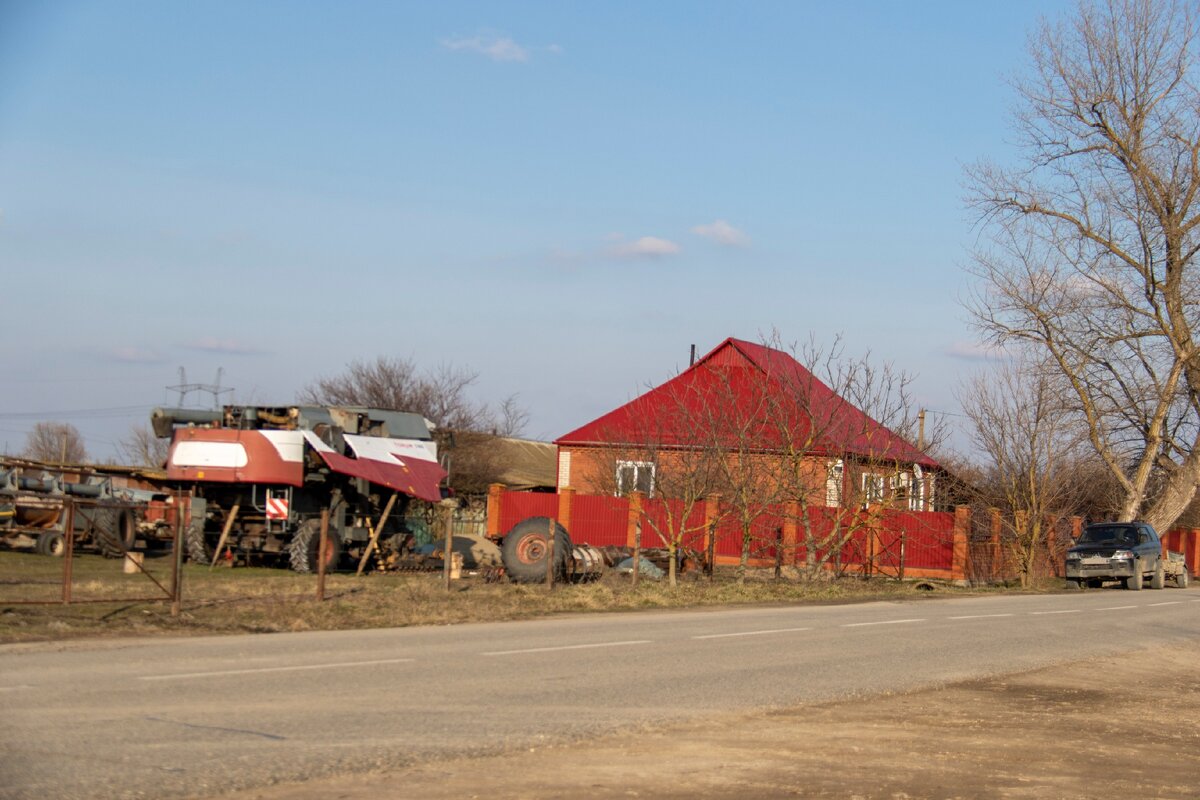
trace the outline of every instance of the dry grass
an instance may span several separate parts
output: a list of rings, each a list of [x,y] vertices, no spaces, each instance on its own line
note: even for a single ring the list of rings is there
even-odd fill
[[[967,589],[852,578],[814,582],[770,579],[769,574],[753,575],[744,585],[721,573],[713,582],[686,575],[677,588],[644,579],[635,589],[625,577],[612,575],[592,584],[559,586],[549,593],[544,587],[484,582],[476,577],[457,581],[447,593],[438,574],[328,575],[325,602],[315,601],[316,577],[272,569],[184,567],[184,605],[179,617],[171,617],[169,601],[123,602],[116,598],[150,597],[159,590],[142,575],[123,575],[120,562],[93,556],[77,556],[74,561],[73,604],[17,605],[17,601],[60,599],[62,561],[29,554],[0,551],[0,643],[98,636],[175,635],[348,629],[509,620],[554,614],[748,604],[815,603],[905,599],[968,593]],[[171,558],[148,559],[147,570],[166,586],[171,585]],[[99,603],[78,602],[103,598],[115,601]]]

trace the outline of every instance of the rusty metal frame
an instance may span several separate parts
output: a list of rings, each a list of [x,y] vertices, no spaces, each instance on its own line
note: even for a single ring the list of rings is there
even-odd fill
[[[174,495],[176,512],[172,548],[172,569],[170,585],[166,586],[145,569],[144,564],[133,561],[139,572],[157,586],[161,593],[153,596],[91,598],[84,600],[77,600],[72,597],[76,513],[79,506],[96,506],[95,501],[81,501],[75,498],[64,498],[64,534],[66,545],[61,576],[61,600],[16,600],[0,599],[0,603],[7,605],[57,605],[119,603],[145,603],[171,601],[171,616],[178,615],[182,600],[182,545],[184,524],[182,499],[187,495],[178,491]],[[108,503],[106,507],[137,508],[136,503]],[[121,542],[123,555],[128,556],[128,551]]]

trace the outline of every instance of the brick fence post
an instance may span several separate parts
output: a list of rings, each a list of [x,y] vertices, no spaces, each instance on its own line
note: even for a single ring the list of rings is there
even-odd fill
[[[568,486],[559,489],[558,494],[557,522],[570,533],[571,529],[571,520],[573,501],[575,490]]]
[[[956,582],[966,583],[969,567],[969,556],[968,535],[971,515],[969,506],[960,505],[955,507],[954,518],[953,545],[952,557],[951,578]]]
[[[797,522],[799,514],[799,503],[795,501],[788,501],[785,506],[782,535],[784,552],[783,563],[787,566],[795,566],[797,555]]]
[[[640,523],[640,519],[642,512],[642,503],[643,493],[636,491],[629,493],[628,500],[627,533],[627,541],[626,546],[633,549],[637,544],[636,539],[637,527]]]
[[[487,513],[486,536],[490,539],[499,539],[501,534],[501,507],[505,485],[498,483],[489,484],[486,509]]]

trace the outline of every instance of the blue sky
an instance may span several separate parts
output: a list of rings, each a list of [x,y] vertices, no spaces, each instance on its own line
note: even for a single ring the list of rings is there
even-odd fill
[[[553,439],[686,367],[690,343],[705,352],[730,335],[751,340],[776,327],[787,340],[844,338],[848,349],[916,374],[916,399],[930,409],[955,412],[953,387],[979,363],[968,357],[975,337],[958,302],[968,282],[961,269],[975,233],[962,201],[962,166],[982,157],[1010,158],[1006,114],[1014,100],[1005,79],[1025,65],[1025,38],[1039,17],[1069,10],[1066,2],[766,3],[35,2],[0,0],[0,369],[0,447],[15,453],[40,418],[71,421],[99,458],[155,405],[172,403],[181,365],[191,381],[211,382],[220,367],[238,402],[285,404],[313,378],[339,372],[349,360],[387,355],[475,369],[480,400],[516,394],[532,415],[527,435]]]

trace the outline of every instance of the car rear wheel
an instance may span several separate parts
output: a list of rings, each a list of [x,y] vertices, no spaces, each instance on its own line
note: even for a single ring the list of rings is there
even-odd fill
[[[1151,589],[1160,590],[1165,587],[1165,569],[1160,559],[1151,581]]]

